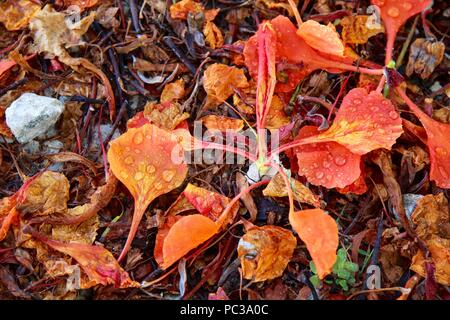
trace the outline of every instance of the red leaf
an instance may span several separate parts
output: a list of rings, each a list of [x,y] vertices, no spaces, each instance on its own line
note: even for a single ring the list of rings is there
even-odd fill
[[[354,182],[359,178],[361,173],[360,168],[361,156],[353,153],[343,146],[335,142],[326,142],[322,143],[316,143],[303,145],[295,148],[294,151],[297,155],[299,170],[299,174],[306,176],[307,180],[314,185],[321,185],[327,188],[334,188],[336,187],[343,188]],[[301,129],[296,139],[306,138],[318,134],[318,128],[311,126],[306,126]]]

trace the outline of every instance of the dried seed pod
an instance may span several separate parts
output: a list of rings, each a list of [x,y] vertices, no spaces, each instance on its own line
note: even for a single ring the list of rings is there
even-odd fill
[[[408,62],[406,69],[406,74],[409,76],[414,72],[421,75],[419,76],[423,79],[428,78],[434,70],[439,64],[443,59],[445,50],[445,46],[443,42],[432,39],[419,38],[414,41],[410,48],[410,52]]]

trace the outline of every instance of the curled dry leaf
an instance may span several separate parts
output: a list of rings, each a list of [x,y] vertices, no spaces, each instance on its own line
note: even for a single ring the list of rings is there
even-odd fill
[[[305,242],[307,248],[311,256],[316,267],[319,278],[323,279],[326,275],[331,273],[337,257],[336,252],[339,242],[338,231],[338,227],[333,218],[329,216],[326,212],[320,209],[312,209],[295,212],[291,212],[289,216],[289,220],[293,228],[297,233],[302,241]]]
[[[207,105],[215,106],[221,103],[230,97],[234,93],[233,88],[244,88],[248,87],[248,83],[243,71],[243,70],[223,64],[216,63],[207,67],[204,73],[203,85],[206,92],[208,94]]]
[[[369,38],[378,34],[384,32],[384,27],[377,23],[372,23],[372,16],[362,15],[357,15],[355,16],[347,16],[343,18],[340,23],[343,27],[342,32],[342,38],[345,43],[356,44],[366,44]]]
[[[298,28],[297,33],[309,46],[319,51],[324,53],[342,57],[344,56],[344,45],[337,32],[332,24],[326,26],[321,24],[316,21],[312,20],[307,20],[301,24]]]
[[[0,3],[0,22],[3,23],[8,31],[15,31],[20,30],[26,27],[31,19],[36,13],[40,11],[41,7],[40,5],[33,1],[27,0],[7,0],[4,2]]]
[[[52,154],[47,156],[47,158],[54,162],[73,162],[80,163],[84,165],[88,168],[96,175],[97,173],[97,168],[95,163],[88,159],[78,154],[72,152],[66,151],[64,152],[60,152],[56,154]]]
[[[169,132],[151,124],[146,124],[139,128],[131,128],[125,133],[115,140],[111,141],[107,156],[112,171],[121,182],[125,185],[132,195],[135,201],[135,209],[130,231],[125,245],[119,259],[122,260],[125,256],[137,231],[138,226],[147,207],[155,198],[176,188],[183,182],[187,173],[187,167],[183,160],[183,150],[177,141],[176,137]]]
[[[257,282],[276,278],[281,276],[291,258],[297,243],[296,239],[290,231],[277,226],[267,225],[260,227],[255,226],[246,232],[239,242],[237,250],[239,259],[240,259],[244,278]]]
[[[321,208],[321,203],[320,198],[313,193],[310,189],[300,182],[294,178],[290,178],[291,186],[295,200],[302,203],[307,203],[316,207]],[[277,173],[263,191],[263,195],[267,196],[276,197],[288,197],[288,192],[285,185],[283,177],[278,173]]]
[[[333,123],[329,129],[310,139],[312,142],[329,141],[334,141],[344,146],[352,152],[356,154],[363,155],[378,148],[384,148],[389,150],[403,132],[402,127],[402,121],[399,114],[390,100],[384,98],[382,94],[374,91],[369,93],[364,88],[356,88],[349,91],[349,93],[345,96]]]
[[[175,102],[183,98],[185,94],[185,85],[184,80],[180,78],[180,79],[165,85],[160,98],[161,103],[169,102]]]
[[[169,11],[170,9],[170,17],[173,19],[179,19],[186,20],[189,13],[195,14],[204,11],[204,7],[200,3],[193,0],[183,0],[171,5]]]
[[[171,130],[181,128],[186,128],[187,124],[185,120],[189,118],[189,114],[185,112],[181,112],[179,103],[166,103],[158,104],[154,102],[150,102],[145,105],[144,111],[139,112],[132,118],[128,120],[127,124],[127,128],[138,128],[146,124],[150,123],[155,125],[163,129]]]
[[[289,117],[285,114],[285,104],[278,95],[274,95],[271,102],[271,105],[268,112],[266,120],[265,127],[269,129],[279,129],[284,126],[288,125],[291,121]]]
[[[257,216],[257,208],[252,196],[250,193],[244,193],[242,197],[241,196],[241,201],[242,201],[249,212],[250,216],[250,221],[253,222],[256,220]],[[246,178],[242,173],[238,172],[236,174],[236,185],[238,189],[239,192],[241,192],[250,186]]]
[[[436,182],[436,185],[442,188],[450,188],[450,141],[448,138],[450,135],[450,125],[439,122],[431,118],[409,99],[403,90],[396,90],[399,94],[419,119],[425,129],[427,136],[427,145],[429,150],[431,167],[430,174],[430,179]]]
[[[33,217],[40,216],[46,216],[55,213],[66,213],[67,209],[67,202],[69,198],[69,182],[63,174],[50,171],[46,171],[41,174],[28,185],[27,189],[24,193],[24,197],[20,204],[18,204],[17,209],[23,214],[32,213]]]
[[[31,233],[35,238],[44,243],[53,249],[68,255],[77,261],[90,280],[85,286],[85,289],[98,284],[107,285],[113,285],[119,288],[139,287],[138,283],[131,280],[128,274],[121,268],[119,264],[110,252],[104,248],[100,246],[78,243],[66,243],[50,239],[32,230]]]
[[[212,22],[211,21],[207,21],[203,29],[203,35],[204,33],[206,43],[213,49],[216,49],[222,47],[224,43],[224,39],[222,33],[218,27]]]
[[[419,238],[425,242],[430,253],[431,257],[426,260],[421,250],[413,258],[410,268],[422,276],[427,278],[426,266],[426,262],[432,262],[435,267],[435,273],[436,281],[446,286],[450,285],[450,219],[448,201],[443,192],[436,195],[426,195],[418,201],[415,209],[411,217],[416,226],[416,232]]]
[[[215,192],[210,191],[203,188],[189,184],[173,205],[168,209],[166,222],[159,229],[157,234],[154,252],[155,261],[165,270],[190,251],[213,236],[233,220],[239,210],[239,205],[235,204],[228,212],[224,212],[224,210],[230,202],[230,199]],[[186,230],[196,230],[197,235],[192,235],[188,242],[186,239]],[[197,214],[182,216],[178,214],[192,210],[196,210]],[[186,218],[196,216],[195,218]]]
[[[236,131],[236,132],[242,130],[244,126],[244,120],[238,119],[223,116],[213,115],[208,115],[201,118],[200,120],[207,129],[213,131],[220,131],[224,132],[229,130]]]
[[[409,57],[408,62],[406,69],[406,75],[411,76],[413,72],[420,74],[421,79],[425,79],[429,77],[437,66],[442,62],[444,56],[445,50],[445,46],[443,42],[432,39],[430,40],[422,38],[417,39],[411,44]]]
[[[321,185],[327,188],[343,188],[352,184],[361,176],[361,156],[352,152],[345,147],[335,142],[326,142],[322,143],[315,143],[303,145],[295,148],[294,151],[297,157],[299,169],[298,172],[306,177],[309,182],[315,185]],[[319,134],[318,127],[304,126],[300,131],[296,139],[303,139]]]

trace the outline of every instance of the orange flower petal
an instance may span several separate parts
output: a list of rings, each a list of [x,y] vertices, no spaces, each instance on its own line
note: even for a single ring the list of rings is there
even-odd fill
[[[170,6],[170,15],[172,19],[179,19],[186,20],[189,13],[193,13],[194,14],[202,12],[204,9],[201,3],[191,0],[182,0]]]
[[[187,173],[187,166],[183,163],[175,163],[173,156],[177,156],[177,160],[183,160],[182,155],[183,153],[182,148],[178,143],[176,137],[169,132],[159,128],[151,124],[146,124],[139,128],[131,128],[121,136],[110,143],[110,148],[108,152],[108,159],[111,169],[116,176],[128,189],[133,196],[135,201],[135,210],[129,235],[126,243],[119,260],[121,260],[127,252],[136,233],[140,221],[147,207],[155,198],[172,190],[179,186],[184,180]]]
[[[316,21],[312,20],[307,20],[300,25],[297,31],[297,35],[299,35],[308,45],[317,50],[324,53],[343,57],[344,53],[344,46],[338,34],[334,28],[329,26],[323,25]]]
[[[216,130],[224,132],[229,130],[234,131],[239,131],[243,129],[244,125],[244,120],[238,119],[222,116],[212,115],[208,115],[201,118],[200,121],[202,121],[204,126],[209,130],[214,131]]]
[[[396,110],[391,101],[383,97],[381,94],[374,91],[369,93],[363,88],[354,88],[344,98],[340,108],[332,125],[328,130],[318,135],[316,142],[325,141],[334,141],[344,146],[354,153],[362,155],[379,148],[390,149],[397,139],[402,133],[402,121],[399,114]]]
[[[212,220],[200,214],[196,214],[192,215],[186,216],[178,220],[170,229],[164,240],[162,251],[163,251],[163,258],[162,269],[166,269],[172,265],[176,261],[183,257],[190,251],[198,246],[213,236],[218,232],[219,228]]]
[[[2,60],[0,60],[0,77],[10,69],[17,64],[14,60],[4,59]]]
[[[333,218],[320,209],[311,209],[295,212],[289,215],[289,219],[292,226],[299,236],[301,240],[305,243],[316,267],[319,278],[323,279],[326,275],[331,273],[332,269],[337,257],[336,252],[339,243],[338,232],[338,227]]]
[[[361,160],[361,156],[353,153],[343,146],[335,142],[325,142],[323,143],[316,143],[303,145],[295,148],[294,151],[297,156],[299,168],[299,174],[306,176],[307,180],[314,185],[321,185],[327,188],[334,188],[336,187],[343,188],[351,184],[357,180],[361,173],[360,166]],[[307,126],[301,129],[297,137],[299,139],[305,138],[316,135],[318,132],[317,127]]]
[[[85,287],[90,287],[98,284],[107,285],[113,285],[119,288],[139,287],[139,283],[131,280],[127,272],[122,269],[117,261],[110,252],[103,247],[81,243],[66,243],[50,239],[36,232],[32,232],[32,235],[39,240],[54,249],[70,256],[76,260],[88,277],[90,281]]]

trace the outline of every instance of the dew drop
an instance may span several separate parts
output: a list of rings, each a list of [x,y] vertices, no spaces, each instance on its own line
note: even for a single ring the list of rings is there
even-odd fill
[[[412,4],[408,2],[404,2],[403,4],[403,8],[406,10],[410,10],[412,8]]]
[[[136,181],[139,181],[143,179],[144,178],[144,174],[143,173],[138,171],[138,172],[135,173],[134,178]]]
[[[154,185],[154,186],[157,190],[161,190],[162,188],[162,184],[160,182],[156,182]]]
[[[360,99],[354,99],[353,101],[353,105],[354,104],[358,105],[362,103],[362,100]]]
[[[331,175],[327,175],[326,177],[327,181],[331,181],[332,180],[332,176]]]
[[[329,168],[331,165],[332,164],[328,161],[324,160],[322,164],[323,167],[325,168]]]
[[[376,106],[372,106],[371,108],[370,106],[370,110],[374,112],[375,112],[379,111],[379,107]]]
[[[129,175],[128,174],[126,171],[122,171],[121,174],[122,177],[126,179],[126,177],[127,179]]]
[[[399,118],[399,116],[397,112],[393,110],[388,113],[390,114],[388,114],[391,119],[395,120]]]
[[[146,168],[146,172],[149,174],[151,174],[155,172],[156,170],[155,166],[151,165],[147,165]]]
[[[335,165],[341,166],[345,165],[347,160],[345,160],[347,159],[341,156],[337,156],[339,157],[336,157],[334,161],[337,164]]]
[[[142,132],[137,132],[133,137],[133,143],[137,145],[141,144],[143,142],[144,138],[144,136]]]
[[[439,166],[438,169],[443,178],[448,179],[449,177],[447,170],[442,166]]]
[[[324,177],[324,173],[320,171],[319,171],[315,173],[315,177],[318,179],[322,179]]]
[[[445,156],[448,154],[447,150],[441,147],[437,147],[436,146],[435,151],[438,154],[436,155]]]
[[[129,156],[127,156],[124,160],[125,164],[130,165],[134,163],[134,161],[133,157]]]
[[[391,17],[395,18],[399,16],[399,9],[395,7],[391,7],[390,9],[389,7],[387,14]]]
[[[162,175],[163,179],[167,182],[170,182],[173,178],[175,175],[175,171],[173,170],[167,170],[163,171]]]

